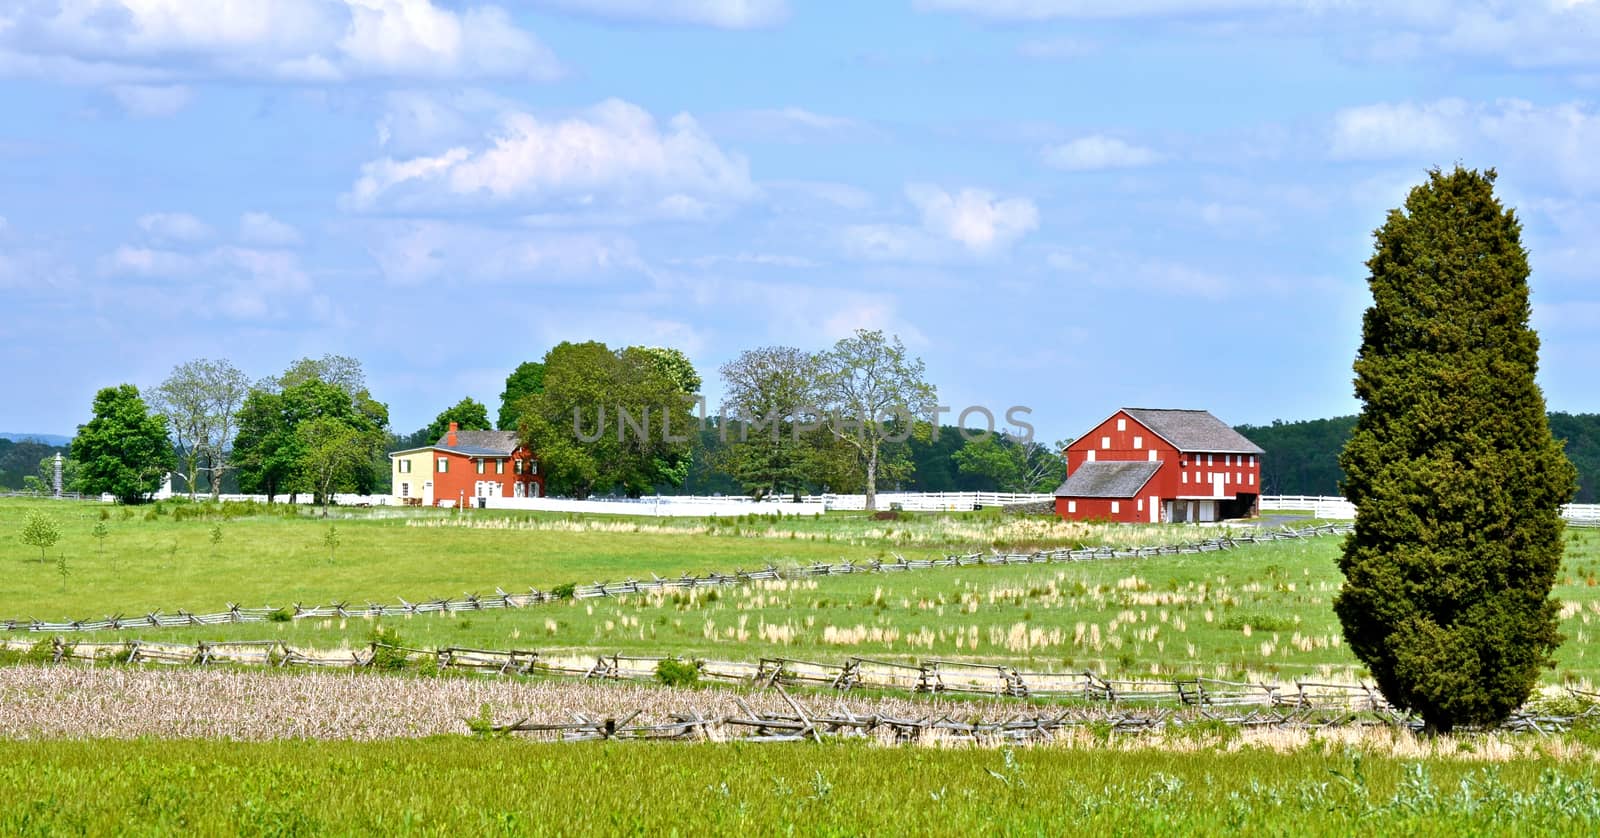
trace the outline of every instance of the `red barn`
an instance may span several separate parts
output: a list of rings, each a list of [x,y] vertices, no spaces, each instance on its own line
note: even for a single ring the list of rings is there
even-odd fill
[[[1262,449],[1206,411],[1127,408],[1120,410],[1069,445],[1065,452],[1068,478],[1056,491],[1056,514],[1065,519],[1155,523],[1208,522],[1257,514]]]

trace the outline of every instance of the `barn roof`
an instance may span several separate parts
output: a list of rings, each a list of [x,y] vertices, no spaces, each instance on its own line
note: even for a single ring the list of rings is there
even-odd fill
[[[434,447],[470,455],[511,455],[518,447],[517,433],[513,431],[456,431],[457,444],[453,446],[447,445],[448,433],[439,439]]]
[[[1182,452],[1264,454],[1264,450],[1205,410],[1124,408],[1124,412]]]
[[[1081,464],[1055,492],[1056,497],[1095,498],[1132,498],[1151,479],[1161,466],[1161,462],[1139,461],[1098,461]]]

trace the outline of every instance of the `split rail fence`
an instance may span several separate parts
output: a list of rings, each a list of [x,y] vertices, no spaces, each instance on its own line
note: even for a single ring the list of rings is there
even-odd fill
[[[821,563],[784,568],[771,566],[758,570],[664,578],[656,576],[647,581],[632,579],[573,586],[571,598],[588,599],[743,585],[765,580],[804,579],[838,575],[903,572],[928,569],[1061,563],[1209,553],[1230,550],[1240,545],[1312,538],[1349,532],[1349,524],[1326,524],[1298,529],[1260,530],[1174,545],[1128,548],[1103,547],[1030,552],[952,555],[939,559],[914,560],[898,556],[892,561]],[[494,595],[465,594],[458,598],[384,604],[371,602],[361,605],[339,602],[317,606],[243,607],[230,603],[225,611],[200,614],[179,610],[171,614],[158,611],[142,615],[109,615],[102,618],[52,622],[32,619],[0,620],[0,632],[67,633],[189,627],[327,618],[379,618],[531,607],[564,599],[553,592],[530,587],[527,593],[510,593],[498,587]]]
[[[592,719],[581,715],[571,722],[503,725],[499,731],[546,733],[568,741],[601,738],[640,739],[709,737],[714,729],[727,737],[780,741],[827,735],[889,734],[897,742],[935,735],[977,739],[1036,739],[1092,723],[1120,731],[1158,730],[1207,720],[1241,727],[1312,728],[1366,724],[1418,727],[1417,720],[1393,708],[1371,684],[1298,681],[1276,684],[1195,677],[1166,680],[1109,679],[1093,672],[1026,672],[1006,665],[937,660],[909,663],[851,657],[835,664],[770,657],[756,662],[693,660],[702,682],[778,690],[796,711],[794,716],[756,714],[736,698],[745,715],[715,719],[698,714],[675,714],[669,722],[628,727],[639,711],[623,718]],[[141,640],[73,643],[57,637],[34,645],[18,640],[0,640],[0,649],[33,652],[52,663],[143,664],[181,666],[231,665],[284,668],[355,669],[399,667],[500,676],[563,676],[587,680],[652,681],[664,657],[584,654],[570,651],[489,650],[458,647],[424,650],[375,643],[363,648],[332,651],[294,648],[276,640],[201,642],[192,645]],[[800,686],[819,691],[871,690],[939,695],[963,695],[1068,701],[1052,715],[1017,716],[997,721],[956,720],[947,715],[912,718],[852,715],[847,708],[832,716],[805,712],[784,688]],[[1567,692],[1591,705],[1578,714],[1552,717],[1524,707],[1501,727],[1544,733],[1563,729],[1577,719],[1600,715],[1595,695],[1568,688]]]

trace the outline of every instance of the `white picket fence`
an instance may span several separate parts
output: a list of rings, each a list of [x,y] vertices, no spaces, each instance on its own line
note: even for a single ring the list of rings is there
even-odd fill
[[[881,492],[876,495],[876,507],[880,510],[888,510],[899,504],[901,509],[908,511],[968,511],[981,508],[1054,501],[1054,494],[1040,494],[979,492],[931,492],[921,493],[899,492]],[[865,494],[826,494],[803,497],[803,502],[821,504],[832,510],[865,510]]]
[[[1310,511],[1318,518],[1330,520],[1353,520],[1357,514],[1354,505],[1339,496],[1263,496],[1260,500],[1260,508],[1263,512],[1287,510]],[[1600,504],[1570,504],[1562,508],[1563,518],[1570,524],[1578,526],[1600,526]]]
[[[1277,511],[1309,511],[1317,518],[1329,520],[1353,520],[1357,515],[1353,504],[1339,496],[1261,496],[1259,507],[1262,512]]]
[[[662,517],[707,517],[720,516],[733,517],[749,514],[813,515],[826,511],[826,507],[818,503],[758,502],[738,497],[659,496],[635,499],[618,498],[590,499],[491,497],[481,499],[487,509],[524,510]]]

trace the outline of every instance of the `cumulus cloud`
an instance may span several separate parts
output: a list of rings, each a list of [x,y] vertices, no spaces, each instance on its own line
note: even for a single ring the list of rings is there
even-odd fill
[[[924,228],[937,235],[956,241],[974,253],[985,253],[1005,248],[1038,226],[1038,211],[1033,202],[1025,198],[998,199],[990,192],[968,188],[953,194],[930,184],[911,184],[906,187],[906,195],[920,212]]]
[[[135,83],[190,78],[244,78],[320,82],[372,77],[552,79],[562,73],[558,60],[534,35],[518,27],[500,7],[484,5],[453,8],[427,0],[212,0],[202,3],[158,2],[151,0],[22,0],[21,5],[0,17],[0,72],[30,75],[77,83]]]
[[[666,217],[699,217],[711,206],[742,200],[755,193],[744,156],[722,150],[687,113],[673,117],[664,125],[638,106],[612,98],[565,120],[545,120],[527,113],[508,113],[493,134],[471,147],[457,146],[434,155],[400,159],[385,157],[363,165],[361,175],[343,201],[348,208],[363,210],[387,207],[490,204],[563,205],[588,208],[600,204],[649,210]]]
[[[1131,144],[1118,138],[1098,134],[1078,138],[1065,143],[1046,147],[1042,153],[1043,159],[1049,166],[1071,171],[1087,171],[1148,166],[1160,161],[1160,155],[1150,149]]]
[[[611,20],[694,25],[736,30],[772,27],[786,20],[789,12],[787,0],[526,0],[533,6]]]
[[[212,232],[209,226],[194,216],[186,213],[151,213],[141,216],[137,221],[138,226],[154,239],[179,242],[191,242],[208,238]]]
[[[1332,147],[1334,157],[1366,159],[1402,157],[1420,153],[1434,153],[1458,147],[1467,122],[1469,107],[1462,99],[1445,99],[1430,103],[1381,103],[1344,109],[1335,114]]]
[[[247,212],[241,216],[239,224],[239,238],[246,243],[274,247],[290,247],[300,243],[301,237],[298,230],[266,213],[258,212]]]

